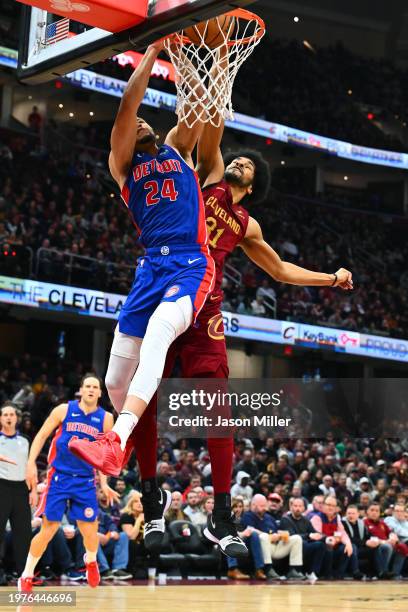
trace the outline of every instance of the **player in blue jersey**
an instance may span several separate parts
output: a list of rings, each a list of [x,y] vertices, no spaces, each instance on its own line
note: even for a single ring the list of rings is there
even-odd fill
[[[106,379],[106,383],[111,400],[119,416],[112,431],[99,441],[73,440],[69,446],[72,452],[107,474],[116,475],[120,473],[127,439],[143,414],[155,392],[162,376],[167,352],[171,343],[193,323],[214,283],[214,263],[209,253],[203,201],[192,158],[192,152],[199,136],[200,126],[189,128],[181,119],[167,135],[164,145],[158,146],[155,131],[137,114],[144,97],[153,65],[164,44],[159,42],[148,48],[141,63],[130,79],[121,101],[111,135],[110,171],[119,186],[140,241],[146,249],[145,255],[139,259],[134,284],[121,312],[115,334]],[[161,492],[161,502],[164,510],[171,502],[170,495]],[[145,508],[145,521],[152,519],[149,515]]]
[[[32,582],[35,567],[58,528],[65,512],[69,509],[70,518],[77,521],[78,528],[82,535],[86,552],[85,559],[87,581],[92,587],[96,587],[100,580],[96,557],[98,546],[97,521],[98,506],[96,492],[95,471],[89,464],[74,456],[68,449],[68,442],[74,436],[80,439],[95,439],[100,434],[111,430],[113,425],[113,416],[98,405],[102,393],[100,380],[94,374],[86,374],[81,382],[80,391],[80,399],[62,404],[54,408],[33,440],[28,459],[26,479],[31,492],[35,495],[38,480],[37,475],[36,460],[50,434],[56,429],[48,454],[49,470],[47,476],[47,483],[36,512],[36,516],[42,516],[41,530],[32,540],[25,568],[18,582],[19,591],[31,592]],[[118,496],[107,484],[105,475],[101,475],[101,486],[108,500],[115,500]]]

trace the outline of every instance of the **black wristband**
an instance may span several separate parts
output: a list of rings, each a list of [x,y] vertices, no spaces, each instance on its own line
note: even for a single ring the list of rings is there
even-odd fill
[[[338,280],[337,274],[335,273],[333,273],[333,274],[335,278],[331,286],[332,287],[334,287]]]

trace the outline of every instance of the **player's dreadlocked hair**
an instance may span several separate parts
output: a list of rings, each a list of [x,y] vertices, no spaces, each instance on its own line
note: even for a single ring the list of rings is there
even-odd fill
[[[252,194],[246,196],[251,204],[258,204],[265,200],[270,189],[271,183],[271,177],[269,164],[258,151],[251,149],[239,149],[241,150],[227,152],[223,157],[225,166],[226,167],[235,159],[239,157],[245,157],[251,160],[255,166],[255,173]]]

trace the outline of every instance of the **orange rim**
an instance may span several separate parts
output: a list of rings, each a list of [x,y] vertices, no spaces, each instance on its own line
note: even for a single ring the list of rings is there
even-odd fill
[[[249,21],[257,20],[259,28],[254,34],[240,39],[229,40],[226,46],[231,47],[237,44],[246,45],[259,39],[264,35],[266,29],[264,20],[256,14],[244,9],[235,9],[224,14],[229,16]],[[181,36],[176,33],[171,36],[175,44],[194,44],[187,35]]]

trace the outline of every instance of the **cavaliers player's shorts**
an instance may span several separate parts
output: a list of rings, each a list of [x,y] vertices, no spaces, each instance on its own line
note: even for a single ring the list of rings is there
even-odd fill
[[[170,350],[180,357],[183,378],[193,378],[202,375],[207,377],[212,374],[217,378],[223,377],[228,378],[229,371],[222,314],[220,308],[221,297],[210,295],[193,325],[183,334],[176,339]],[[214,302],[210,300],[216,298]]]
[[[88,522],[92,522],[96,520],[98,512],[95,478],[91,478],[58,472],[54,468],[50,468],[47,478],[47,484],[46,488],[42,494],[38,507],[35,514],[39,516],[45,515],[48,521],[55,521],[60,522],[66,512],[69,512],[69,518],[72,520],[78,520]]]
[[[150,317],[161,302],[174,301],[188,295],[192,301],[195,320],[212,288],[213,284],[215,266],[207,248],[196,245],[166,246],[148,249],[145,256],[138,259],[135,279],[130,292],[121,310],[119,317],[119,331],[128,335],[139,337],[144,337]]]

